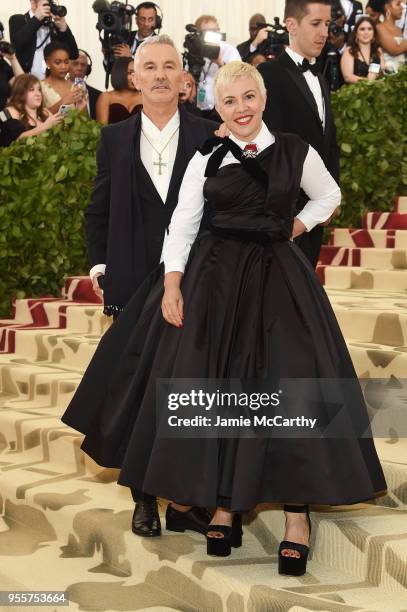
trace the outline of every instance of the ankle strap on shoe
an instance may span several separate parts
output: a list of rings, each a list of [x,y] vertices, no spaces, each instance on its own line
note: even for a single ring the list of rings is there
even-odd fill
[[[294,505],[284,504],[284,508],[283,508],[285,512],[302,513],[307,513],[309,508],[308,505]]]

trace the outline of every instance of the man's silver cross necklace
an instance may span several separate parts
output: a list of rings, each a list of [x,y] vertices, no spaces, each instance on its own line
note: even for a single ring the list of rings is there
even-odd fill
[[[179,125],[172,134],[171,136],[165,145],[161,150],[162,151],[158,151],[151,142],[144,131],[143,129],[142,132],[147,141],[155,152],[157,153],[158,157],[158,162],[153,162],[153,166],[158,166],[158,173],[161,177],[162,173],[162,169],[163,167],[167,167],[168,163],[162,162],[162,155],[165,150],[169,145],[175,135],[179,129]]]

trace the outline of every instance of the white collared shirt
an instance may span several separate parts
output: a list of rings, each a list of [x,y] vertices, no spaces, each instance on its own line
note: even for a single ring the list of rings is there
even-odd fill
[[[177,152],[179,137],[179,128],[180,124],[179,111],[177,110],[163,129],[160,131],[142,110],[141,117],[140,150],[141,160],[163,202],[163,207],[166,200]],[[89,274],[92,279],[99,272],[104,274],[106,269],[106,264],[102,263],[93,266]],[[162,151],[161,160],[164,165],[161,166],[161,175],[157,164],[159,160],[159,154],[152,148],[151,143],[157,151]],[[163,150],[168,141],[170,141],[167,147]]]
[[[204,156],[198,151],[191,160],[187,168],[180,190],[178,204],[172,216],[169,233],[165,240],[161,259],[165,265],[165,272],[178,271],[183,273],[186,265],[191,247],[197,235],[203,213],[204,205],[203,187],[206,180],[204,176],[208,160],[212,152]],[[314,148],[310,146],[303,165],[303,171],[301,181],[301,187],[310,199],[302,210],[296,217],[304,223],[308,232],[318,224],[327,220],[332,214],[341,201],[341,195],[339,187],[325,166],[321,158]],[[275,138],[263,123],[259,134],[253,141],[260,152],[275,142]],[[220,167],[238,162],[230,151],[225,156]],[[243,150],[247,142],[240,141],[232,135],[230,138]]]
[[[131,53],[133,56],[136,52],[138,45],[138,43],[141,43],[156,35],[154,31],[150,36],[149,36],[145,38],[139,38],[138,32],[136,32],[131,49]]]
[[[36,40],[36,48],[31,69],[31,74],[35,75],[39,80],[43,80],[45,78],[46,70],[47,66],[44,57],[44,49],[47,43],[43,43],[48,37],[51,43],[50,34],[50,29],[46,26],[42,25],[37,31]],[[30,8],[29,14],[31,19],[35,16],[33,12]]]
[[[146,169],[164,204],[167,197],[169,186],[178,146],[180,121],[178,108],[173,116],[162,130],[158,129],[142,110],[141,117],[140,154],[142,162]],[[161,175],[158,164],[159,156],[156,151],[161,152],[161,161],[163,165],[161,167]]]
[[[313,74],[310,70],[307,70],[303,75],[314,98],[317,106],[318,113],[324,130],[325,128],[325,107],[323,95],[320,83],[317,76]],[[296,64],[302,64],[304,57],[299,54],[291,49],[290,47],[286,47],[285,51]],[[310,60],[310,64],[314,64],[317,60],[314,58]]]

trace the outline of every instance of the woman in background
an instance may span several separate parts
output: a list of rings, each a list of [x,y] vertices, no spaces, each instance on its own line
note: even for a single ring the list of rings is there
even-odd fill
[[[40,82],[35,76],[28,74],[24,74],[17,77],[13,85],[11,96],[8,102],[8,105],[1,115],[0,120],[0,146],[8,146],[14,141],[41,134],[62,121],[63,116],[59,114],[54,115],[44,107]]]
[[[118,57],[114,63],[111,76],[111,82],[113,87],[113,91],[105,92],[99,96],[96,106],[96,120],[104,124],[112,124],[127,119],[142,109],[142,97],[140,92],[138,92],[134,86],[131,78],[134,72],[134,61],[132,57]]]
[[[363,17],[357,23],[350,36],[349,45],[344,51],[341,58],[341,69],[345,82],[350,83],[355,83],[361,80],[375,80],[384,70],[384,60],[383,53],[377,42],[377,36],[376,27],[371,19],[367,17]]]
[[[46,77],[41,83],[45,107],[52,113],[57,113],[61,105],[65,105],[84,110],[87,108],[87,98],[82,88],[73,84],[68,77],[69,70],[70,52],[68,47],[64,43],[58,42],[54,42],[47,45],[44,50],[44,56],[47,66]]]
[[[396,73],[405,63],[405,54],[407,51],[407,40],[404,40],[402,30],[395,23],[401,18],[403,11],[403,6],[401,0],[391,0],[383,5],[384,22],[377,24],[378,41],[384,52],[385,70],[388,73]]]

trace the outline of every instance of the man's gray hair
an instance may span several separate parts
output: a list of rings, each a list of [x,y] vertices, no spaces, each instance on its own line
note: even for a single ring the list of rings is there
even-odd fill
[[[143,48],[147,46],[154,45],[167,45],[173,47],[177,52],[180,62],[182,68],[182,59],[181,55],[178,51],[174,42],[168,35],[164,34],[159,34],[161,35],[151,36],[145,40],[138,46],[135,54],[134,59],[135,69],[138,63],[140,54]]]

